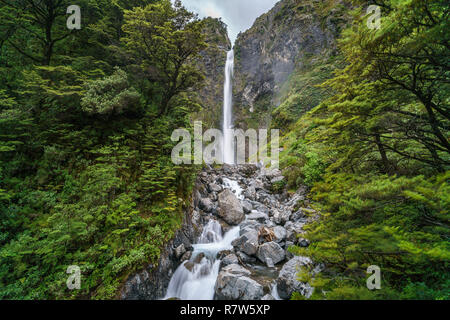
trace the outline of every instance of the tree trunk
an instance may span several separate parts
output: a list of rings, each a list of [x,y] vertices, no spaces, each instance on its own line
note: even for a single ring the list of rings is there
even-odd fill
[[[386,151],[381,141],[381,139],[380,134],[375,134],[375,142],[378,148],[381,158],[384,169],[384,173],[389,174],[387,175],[392,175],[392,168],[389,161],[387,156]]]

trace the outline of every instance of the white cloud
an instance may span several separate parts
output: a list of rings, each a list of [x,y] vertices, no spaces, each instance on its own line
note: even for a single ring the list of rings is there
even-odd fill
[[[246,30],[251,27],[257,17],[270,10],[279,0],[182,0],[182,2],[186,8],[199,14],[200,18],[210,16],[216,18],[221,17],[224,22],[228,25],[228,30],[231,41],[234,43],[238,33]]]

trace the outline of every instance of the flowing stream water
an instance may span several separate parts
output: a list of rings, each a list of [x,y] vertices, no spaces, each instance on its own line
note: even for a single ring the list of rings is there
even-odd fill
[[[232,48],[227,54],[227,59],[225,69],[224,95],[223,110],[223,162],[226,164],[234,164],[235,160],[233,127],[233,117],[232,102],[233,88],[232,84],[234,68],[234,52]]]
[[[233,228],[224,235],[222,235],[222,228],[218,221],[211,219],[204,228],[197,245],[193,245],[194,249],[191,259],[183,263],[175,272],[170,281],[165,299],[176,298],[183,300],[213,300],[214,296],[214,288],[218,276],[221,260],[216,259],[217,254],[222,251],[232,249],[231,242],[239,236],[239,227]]]
[[[222,227],[218,221],[214,219],[210,219],[208,223],[204,226],[202,233],[197,242],[193,247],[193,252],[190,260],[183,263],[177,268],[170,281],[166,295],[163,299],[177,298],[183,300],[213,300],[215,285],[219,272],[221,260],[217,259],[217,254],[222,251],[233,249],[231,242],[239,237],[240,227],[235,227],[231,229],[223,235],[222,231]],[[228,188],[240,198],[243,191],[236,181],[230,180],[224,177],[224,188]]]
[[[222,233],[222,228],[220,224],[217,220],[211,219],[204,227],[197,244],[193,245],[194,249],[190,260],[183,263],[177,268],[170,281],[165,299],[176,298],[184,300],[213,300],[215,285],[218,275],[221,261],[217,257],[218,253],[225,250],[229,250],[233,248],[231,244],[233,240],[239,237],[240,227],[235,227],[230,230],[224,235]],[[223,133],[224,137],[223,150],[223,162],[227,164],[234,164],[234,154],[232,108],[232,83],[234,64],[234,53],[231,49],[227,54],[227,59],[225,69],[224,98],[223,109]],[[237,182],[226,178],[223,178],[223,187],[232,190],[239,200],[243,200],[242,190]]]

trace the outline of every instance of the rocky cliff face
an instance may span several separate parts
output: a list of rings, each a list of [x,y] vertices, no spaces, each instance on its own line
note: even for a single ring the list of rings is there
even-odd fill
[[[282,0],[270,11],[258,18],[251,28],[238,36],[235,47],[236,64],[235,73],[234,91],[235,99],[234,106],[237,127],[245,128],[250,127],[256,128],[269,124],[271,111],[280,104],[282,97],[280,97],[281,89],[295,69],[302,67],[308,57],[314,56],[318,57],[332,53],[336,48],[336,38],[344,20],[345,5],[335,5],[343,1],[333,1],[334,5],[327,7],[329,1],[307,0]]]
[[[228,37],[226,25],[220,19],[205,18],[205,27],[206,41],[209,47],[202,52],[201,51],[200,67],[203,71],[205,75],[205,85],[199,94],[201,100],[202,110],[196,114],[193,119],[202,121],[207,126],[217,128],[221,128],[221,120],[223,96],[224,71],[227,53],[231,48],[231,43]]]

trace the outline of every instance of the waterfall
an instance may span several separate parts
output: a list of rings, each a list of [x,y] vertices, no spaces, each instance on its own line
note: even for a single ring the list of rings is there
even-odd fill
[[[233,91],[232,86],[232,82],[234,67],[234,52],[232,48],[227,54],[227,59],[225,69],[224,95],[223,112],[223,162],[226,164],[234,164],[234,143],[232,111],[232,97]]]
[[[185,262],[177,268],[170,281],[165,299],[176,298],[184,300],[213,300],[214,296],[214,288],[218,276],[221,260],[216,259],[218,253],[222,251],[232,249],[231,242],[238,237],[240,228],[236,227],[232,229],[223,236],[222,233],[222,228],[220,224],[217,220],[211,219],[204,228],[197,244],[193,246],[194,250],[191,259]]]

